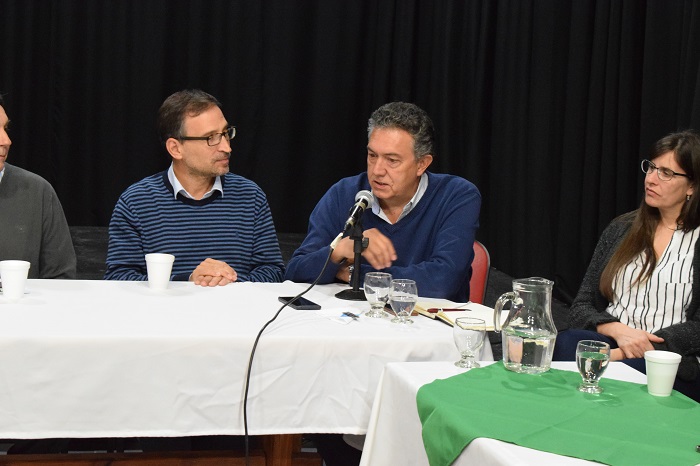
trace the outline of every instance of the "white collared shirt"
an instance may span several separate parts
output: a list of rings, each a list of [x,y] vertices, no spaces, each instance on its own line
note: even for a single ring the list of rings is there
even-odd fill
[[[173,186],[174,196],[177,200],[177,196],[180,192],[185,197],[190,199],[197,200],[187,192],[181,184],[174,173],[173,167],[172,163],[168,170],[168,178],[172,186]],[[212,195],[214,191],[219,191],[223,198],[223,190],[221,180],[219,176],[217,176],[212,187],[208,192],[203,195],[202,199],[206,199]]]
[[[3,169],[1,170],[0,171],[0,181],[1,183],[4,175],[5,168],[5,165],[3,165]]]
[[[427,190],[428,184],[428,177],[426,173],[423,173],[420,179],[418,188],[416,192],[409,202],[404,207],[400,215],[397,220],[397,222],[399,221],[407,215],[413,210]],[[392,223],[381,208],[379,202],[375,202],[372,207],[372,212],[380,218],[391,224]]]

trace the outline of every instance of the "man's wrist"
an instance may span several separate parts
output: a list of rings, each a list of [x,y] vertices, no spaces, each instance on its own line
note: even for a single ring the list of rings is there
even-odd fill
[[[348,260],[347,257],[341,256],[334,258],[332,253],[331,257],[331,261],[335,263],[339,266],[343,266],[347,261]]]

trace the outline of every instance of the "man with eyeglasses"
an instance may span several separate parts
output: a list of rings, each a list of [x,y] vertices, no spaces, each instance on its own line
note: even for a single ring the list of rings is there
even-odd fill
[[[21,168],[6,163],[12,141],[8,134],[9,119],[4,108],[4,101],[0,94],[0,238],[0,260],[24,260],[30,262],[29,278],[58,278],[65,279],[76,278],[76,258],[67,222],[60,202],[52,186],[42,177]]]
[[[144,255],[148,253],[169,253],[175,256],[171,280],[190,281],[203,286],[217,286],[239,281],[278,282],[283,278],[284,266],[270,210],[264,193],[254,182],[229,172],[230,143],[236,134],[236,129],[228,123],[216,98],[200,90],[182,90],[168,97],[161,106],[158,117],[159,134],[173,162],[168,170],[148,177],[130,186],[119,198],[110,221],[106,279],[121,280],[147,280],[147,275]]]

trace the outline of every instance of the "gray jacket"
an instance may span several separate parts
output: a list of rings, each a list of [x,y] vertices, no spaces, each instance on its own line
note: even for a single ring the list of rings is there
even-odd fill
[[[602,272],[631,226],[633,215],[629,212],[613,220],[602,233],[578,293],[571,306],[571,327],[596,331],[597,324],[619,321],[605,310],[610,302],[599,292],[599,283]],[[697,241],[693,258],[693,282],[691,303],[686,311],[686,322],[675,324],[660,330],[655,334],[665,339],[664,343],[652,343],[656,349],[676,352],[683,356],[679,369],[678,376],[685,380],[694,380],[700,368],[697,358],[700,351],[700,241]]]
[[[40,176],[18,167],[6,163],[4,175],[0,184],[0,260],[11,259],[30,261],[29,278],[55,278],[70,279],[76,277],[76,257],[69,230],[60,201],[51,185]]]

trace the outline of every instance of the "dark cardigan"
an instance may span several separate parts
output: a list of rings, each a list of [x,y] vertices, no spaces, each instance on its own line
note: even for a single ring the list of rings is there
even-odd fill
[[[596,330],[597,325],[605,323],[619,321],[605,310],[610,302],[599,292],[599,283],[602,272],[631,226],[633,216],[626,214],[613,220],[602,233],[578,293],[571,306],[571,327],[592,330]],[[675,324],[660,330],[655,334],[665,339],[664,343],[652,343],[656,349],[675,352],[683,356],[677,375],[684,380],[696,379],[700,366],[696,357],[700,352],[700,240],[695,245],[693,260],[693,281],[691,302],[686,312],[686,322]]]

